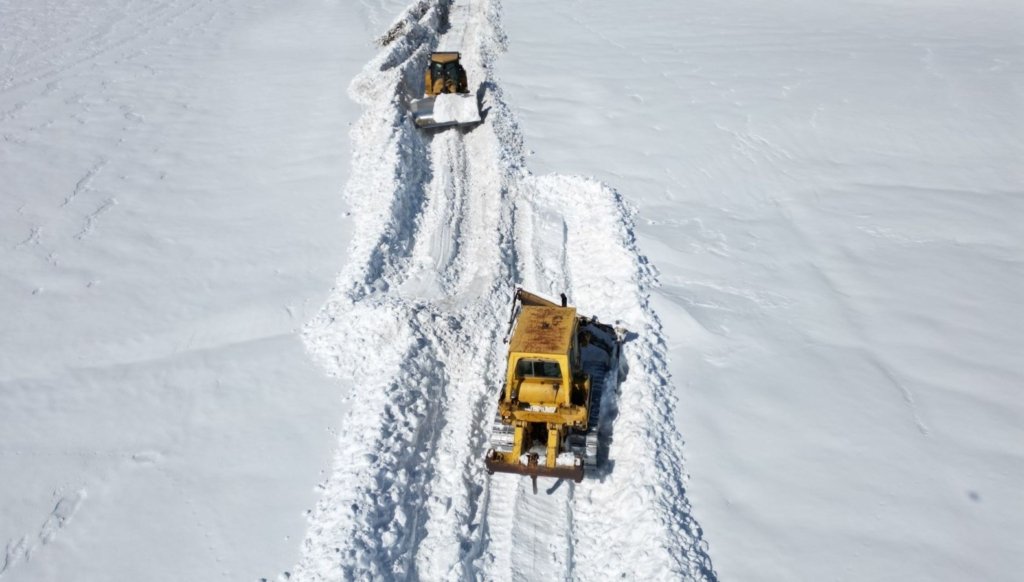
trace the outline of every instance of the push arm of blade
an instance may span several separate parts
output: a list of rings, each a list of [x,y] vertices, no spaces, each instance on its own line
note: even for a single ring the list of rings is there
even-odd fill
[[[508,343],[512,333],[514,326],[517,314],[519,310],[519,304],[517,301],[518,294],[516,294],[513,299],[511,312],[506,335],[504,339],[504,343]]]

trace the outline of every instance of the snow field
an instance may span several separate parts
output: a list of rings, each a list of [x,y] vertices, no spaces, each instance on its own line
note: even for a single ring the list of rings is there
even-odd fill
[[[42,1],[0,5],[0,303],[0,569],[3,582],[255,579],[293,566],[307,524],[302,512],[315,505],[318,472],[328,468],[343,403],[336,396],[340,383],[325,377],[305,351],[297,331],[319,308],[338,266],[334,251],[347,245],[344,202],[336,194],[347,175],[346,123],[359,113],[344,94],[346,84],[372,53],[358,10],[320,2],[188,1]]]
[[[459,579],[936,580],[1016,580],[1024,565],[1024,428],[1021,306],[1024,135],[1021,6],[1012,0],[883,2],[654,1],[624,11],[621,2],[374,0],[355,2],[41,0],[0,6],[0,377],[0,576],[5,581],[262,579]],[[543,480],[535,496],[527,478],[484,474],[482,459],[503,369],[509,299],[515,283],[554,298],[564,290],[579,310],[628,329],[622,360],[600,402],[603,468],[579,485]],[[427,54],[459,49],[484,105],[484,123],[471,131],[418,132],[408,120],[406,101],[418,96]],[[375,50],[366,29],[382,32]],[[328,281],[341,271],[322,309]]]
[[[634,235],[659,276],[650,298],[663,325],[666,359],[680,398],[676,422],[686,438],[687,491],[722,579],[764,580],[1015,579],[1022,565],[1024,459],[1021,400],[1014,396],[1024,380],[1020,307],[1022,235],[1022,139],[1021,8],[1013,2],[812,3],[767,4],[743,0],[648,3],[643,10],[625,11],[615,2],[561,3],[526,0],[507,4],[502,21],[511,42],[497,70],[529,146],[531,169],[586,174],[612,185],[636,208]]]

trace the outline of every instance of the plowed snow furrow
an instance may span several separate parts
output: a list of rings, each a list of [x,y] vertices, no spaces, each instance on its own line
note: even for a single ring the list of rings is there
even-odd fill
[[[325,483],[294,578],[301,580],[356,579],[604,580],[611,577],[713,579],[684,495],[682,466],[658,321],[645,300],[653,278],[631,237],[628,213],[614,191],[584,178],[532,177],[524,170],[522,137],[489,67],[505,43],[495,2],[480,0],[472,2],[417,2],[403,13],[385,36],[385,48],[352,84],[352,93],[367,109],[354,131],[353,178],[347,190],[356,223],[349,263],[328,303],[306,329],[307,345],[331,373],[352,377],[356,386],[331,477]],[[620,390],[614,376],[604,390],[602,429],[610,438],[601,451],[611,461],[599,477],[579,484],[541,479],[535,496],[529,479],[508,475],[486,476],[482,462],[503,374],[508,302],[515,283],[552,296],[566,290],[584,313],[623,320],[632,332]],[[428,135],[415,130],[402,107],[433,45],[461,51],[472,84],[485,87],[486,122],[467,133],[453,130]]]
[[[461,226],[463,221],[467,176],[465,165],[465,152],[460,133],[448,132],[435,137],[431,142],[430,153],[433,175],[427,195],[427,202],[421,214],[417,228],[427,235],[418,236],[411,256],[413,263],[402,285],[402,293],[411,296],[434,297],[445,296],[459,276],[454,264],[462,239]]]
[[[572,560],[573,546],[570,505],[573,485],[568,481],[538,480],[539,493],[533,494],[530,479],[517,478],[515,504],[515,516],[512,522],[511,544],[508,548],[510,568],[507,573],[495,572],[496,579],[509,579],[522,582],[541,580],[569,580],[572,576]]]
[[[637,337],[624,345],[622,383],[617,393],[609,394],[605,403],[616,411],[608,452],[611,469],[600,482],[586,481],[577,488],[574,509],[579,578],[622,577],[634,579],[656,579],[671,571],[677,578],[698,580],[715,579],[710,560],[701,544],[701,533],[686,500],[680,447],[682,440],[674,427],[674,397],[667,373],[660,324],[646,300],[654,276],[637,249],[629,225],[627,209],[614,191],[592,180],[561,176],[537,178],[537,206],[553,212],[561,208],[567,227],[566,245],[567,269],[572,275],[573,295],[580,304],[591,306],[599,313],[615,313]],[[642,543],[631,537],[616,534],[625,530],[658,533]],[[617,558],[606,565],[609,553]],[[599,256],[593,252],[594,247],[603,249]]]
[[[571,511],[572,483],[542,479],[538,481],[539,493],[533,494],[531,480],[511,475],[496,474],[490,477],[491,492],[488,505],[487,527],[491,540],[487,557],[480,565],[484,580],[567,580],[573,576],[573,547]],[[569,290],[564,248],[566,229],[560,214],[535,207],[533,181],[524,174],[516,175],[515,190],[515,225],[513,236],[515,241],[518,277],[525,288],[542,291],[552,296],[563,290]]]
[[[475,428],[492,410],[492,394],[496,387],[490,368],[490,347],[496,338],[469,338],[464,350],[457,354],[461,356],[458,375],[445,391],[444,407],[446,419],[437,453],[430,462],[436,466],[436,477],[431,486],[432,495],[425,505],[426,533],[416,556],[419,575],[426,579],[463,579],[473,571],[472,561],[479,553],[479,526],[482,516],[480,511],[483,488],[486,481],[483,467],[468,451],[477,450],[486,443],[486,432]]]
[[[476,570],[482,574],[480,578],[486,580],[508,579],[512,569],[513,529],[517,513],[518,491],[521,479],[511,475],[494,474],[488,478],[484,499],[484,505],[486,516],[482,525],[482,531],[485,541],[483,552],[476,563]]]
[[[374,187],[373,197],[353,199],[362,212],[357,227],[366,235],[355,242],[352,253],[364,259],[339,279],[342,288],[308,329],[306,339],[314,352],[326,357],[330,370],[352,376],[360,386],[382,376],[394,378],[385,390],[370,390],[353,396],[351,443],[343,442],[332,477],[324,485],[325,495],[312,518],[312,525],[296,575],[301,579],[425,578],[442,579],[467,576],[482,548],[479,507],[485,480],[479,459],[488,438],[482,420],[493,414],[494,348],[510,277],[503,260],[502,222],[511,214],[503,209],[502,179],[494,177],[495,163],[478,163],[474,172],[467,168],[468,149],[459,133],[449,132],[431,137],[405,131],[401,114],[380,106],[379,97],[388,94],[380,85],[423,65],[424,51],[412,38],[425,42],[445,11],[415,8],[408,13],[418,22],[404,25],[407,34],[393,38],[379,61],[382,69],[354,82],[354,93],[367,100],[371,112],[361,121],[365,139],[356,150],[356,159],[377,159],[361,169]],[[393,320],[399,331],[408,317],[427,313],[408,334],[381,334],[371,322]],[[468,183],[494,204],[467,204]],[[470,264],[475,287],[463,284],[460,266]],[[482,263],[461,258],[465,249],[490,258]],[[357,198],[371,189],[357,182],[348,194]],[[374,425],[410,427],[403,431],[372,430]],[[368,360],[375,361],[370,373],[359,368]],[[488,148],[475,157],[485,161],[493,150]],[[465,295],[457,302],[450,294],[458,289]],[[403,351],[403,343],[411,343],[418,351]],[[430,353],[425,362],[407,360]],[[423,366],[438,368],[429,377]],[[362,313],[365,328],[355,327]],[[472,50],[463,55],[471,65]]]

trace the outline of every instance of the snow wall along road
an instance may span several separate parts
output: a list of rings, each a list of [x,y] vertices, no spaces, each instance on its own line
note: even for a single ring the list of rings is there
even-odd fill
[[[292,579],[505,580],[716,579],[702,536],[685,496],[681,440],[674,423],[674,394],[667,371],[661,326],[648,301],[655,274],[635,245],[629,209],[613,189],[587,178],[531,175],[525,168],[523,139],[489,66],[505,46],[497,0],[422,1],[410,5],[379,40],[382,49],[351,85],[350,93],[366,110],[353,130],[353,174],[345,192],[355,220],[349,261],[324,307],[305,329],[306,345],[330,374],[352,378],[354,387],[331,476],[325,481]],[[564,290],[580,311],[629,329],[617,389],[606,390],[602,400],[603,470],[579,484],[542,479],[536,496],[527,477],[487,474],[482,461],[503,375],[508,308],[515,284],[555,297]],[[434,49],[460,50],[472,87],[478,84],[485,122],[469,131],[419,132],[407,113],[407,101],[421,90],[423,65]]]

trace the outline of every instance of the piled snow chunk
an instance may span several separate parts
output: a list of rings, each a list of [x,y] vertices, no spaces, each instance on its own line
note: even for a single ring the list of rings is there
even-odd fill
[[[435,99],[433,110],[433,118],[435,123],[472,123],[480,121],[480,116],[475,95],[449,94],[440,94]]]
[[[556,465],[560,467],[567,466],[572,467],[578,465],[580,461],[576,454],[569,452],[563,452],[558,454],[556,458]]]

